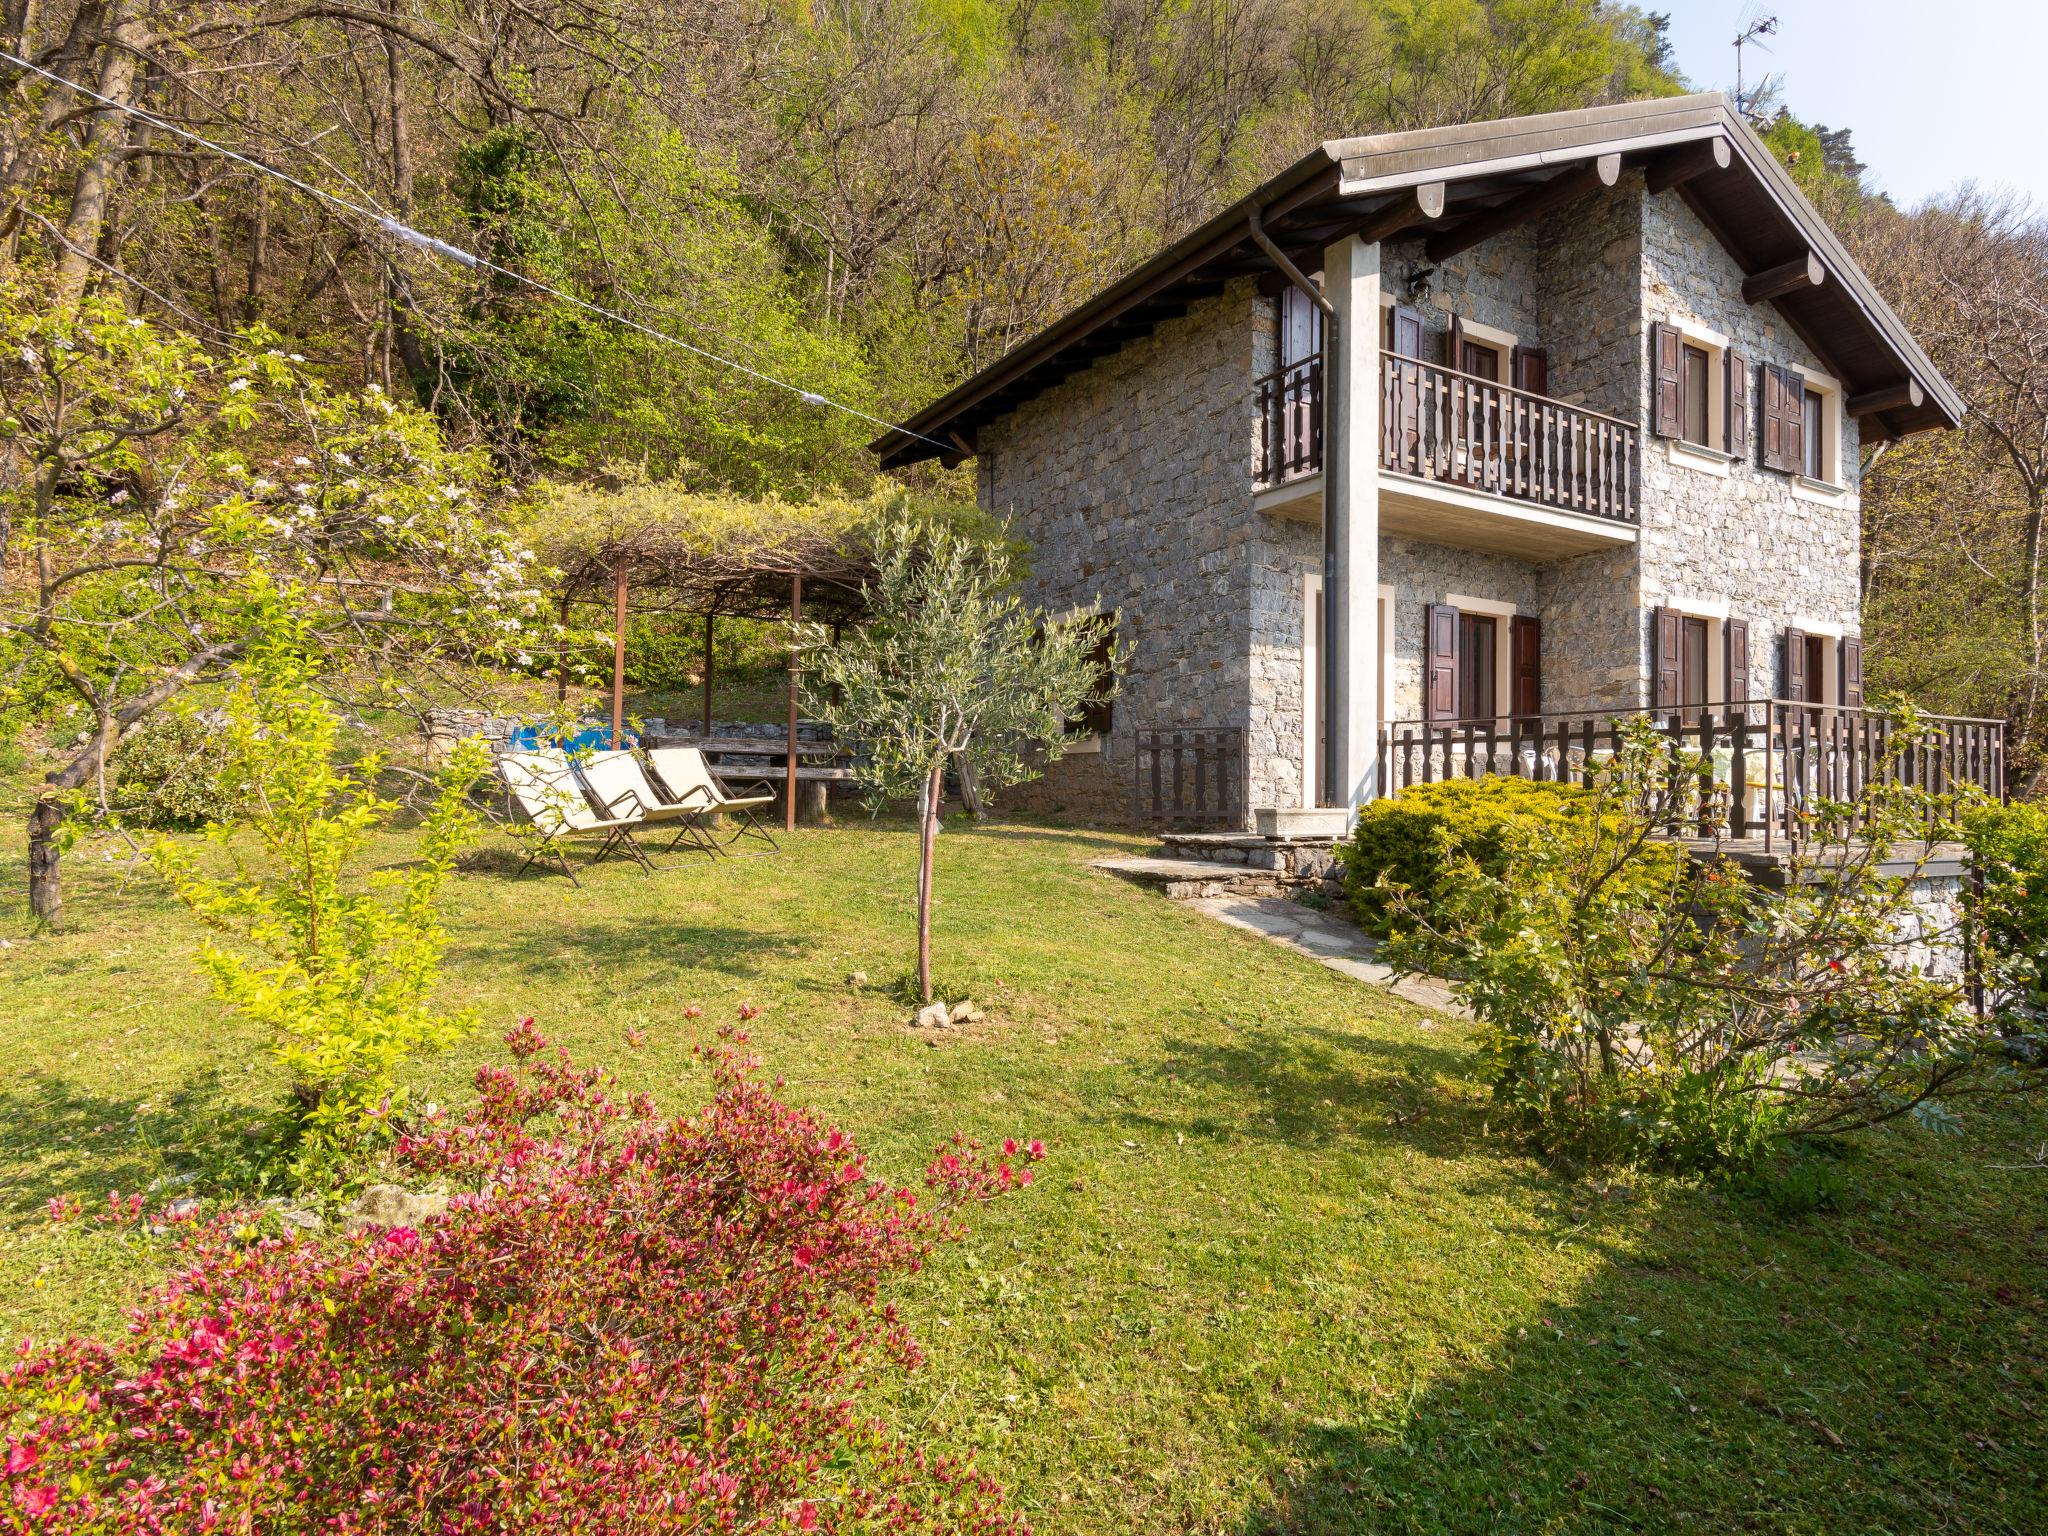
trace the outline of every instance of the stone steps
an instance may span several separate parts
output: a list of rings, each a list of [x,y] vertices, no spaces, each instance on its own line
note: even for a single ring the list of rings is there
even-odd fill
[[[1279,897],[1295,888],[1279,873],[1243,865],[1178,856],[1174,857],[1119,857],[1093,860],[1090,867],[1159,890],[1170,899],[1183,901],[1228,896],[1253,897]]]

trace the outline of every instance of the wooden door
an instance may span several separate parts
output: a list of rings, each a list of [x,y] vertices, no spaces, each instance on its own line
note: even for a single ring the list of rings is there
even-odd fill
[[[1322,314],[1306,293],[1291,284],[1280,293],[1279,328],[1280,366],[1287,368],[1306,361],[1319,354],[1322,348]]]
[[[1422,314],[1408,306],[1396,305],[1389,312],[1387,342],[1389,357],[1384,370],[1387,386],[1383,426],[1389,467],[1415,474],[1420,470],[1420,429],[1424,380],[1420,366],[1425,330]]]

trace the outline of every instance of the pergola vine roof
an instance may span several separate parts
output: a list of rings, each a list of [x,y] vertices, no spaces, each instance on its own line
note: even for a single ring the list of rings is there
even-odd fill
[[[775,618],[788,616],[793,580],[801,577],[805,617],[828,623],[858,619],[865,611],[864,588],[873,571],[873,530],[907,502],[901,492],[862,498],[828,498],[802,503],[689,491],[673,484],[634,482],[615,489],[556,486],[545,491],[533,517],[532,540],[541,557],[561,572],[556,590],[566,602],[612,602],[622,569],[637,612]]]

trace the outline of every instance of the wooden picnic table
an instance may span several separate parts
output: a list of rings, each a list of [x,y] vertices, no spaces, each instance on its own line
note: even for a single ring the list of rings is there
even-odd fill
[[[665,734],[657,739],[663,746],[694,747],[710,755],[744,755],[786,759],[788,748],[787,740],[778,738],[706,737]],[[833,757],[844,755],[840,743],[828,740],[803,739],[798,742],[797,751],[799,758]]]

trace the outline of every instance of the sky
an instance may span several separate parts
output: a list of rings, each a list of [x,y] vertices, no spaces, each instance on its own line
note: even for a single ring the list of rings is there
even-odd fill
[[[1734,91],[1734,39],[1750,19],[1776,14],[1778,31],[1744,50],[1744,77],[1751,87],[1766,70],[1783,81],[1783,103],[1803,121],[1852,129],[1854,146],[1873,183],[1906,207],[1966,180],[2016,189],[2048,208],[2048,82],[2040,63],[2048,54],[2048,0],[1646,0],[1646,9],[1671,13],[1670,33],[1676,65],[1696,88]]]

